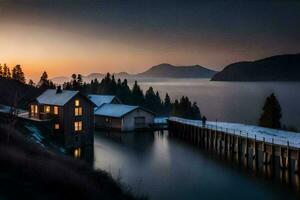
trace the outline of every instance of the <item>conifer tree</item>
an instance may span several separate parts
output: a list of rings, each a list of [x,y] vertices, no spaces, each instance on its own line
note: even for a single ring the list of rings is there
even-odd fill
[[[282,116],[281,109],[281,107],[274,93],[273,93],[268,97],[267,98],[263,107],[263,112],[259,120],[259,125],[263,127],[265,127],[279,129],[281,128],[281,124],[280,120]]]
[[[77,77],[77,82],[80,89],[83,85],[83,79],[81,74],[78,74]]]
[[[48,80],[48,75],[46,71],[45,70],[42,74],[38,83],[38,87],[42,88],[43,89],[49,89],[47,88],[55,89],[56,87],[54,83],[52,81]]]
[[[35,84],[31,78],[28,83],[28,85],[32,86],[33,88],[35,85]]]
[[[3,70],[3,78],[7,78],[7,79],[11,78],[10,68],[5,64],[4,63]]]
[[[169,97],[168,93],[166,93],[164,101],[164,108],[166,115],[170,115],[172,110],[172,106],[170,97]]]
[[[140,87],[137,83],[137,81],[135,81],[135,82],[132,89],[132,104],[135,105],[143,106],[144,104],[144,96],[143,92],[140,88]]]
[[[16,80],[24,84],[26,84],[25,76],[23,71],[22,70],[21,66],[20,65],[16,65],[12,70],[12,79]]]
[[[148,87],[150,88],[146,91],[145,96],[145,105],[144,105],[146,108],[155,112],[157,112],[158,108],[157,110],[157,98],[152,87]]]
[[[3,71],[1,63],[0,66],[0,77],[3,77]]]

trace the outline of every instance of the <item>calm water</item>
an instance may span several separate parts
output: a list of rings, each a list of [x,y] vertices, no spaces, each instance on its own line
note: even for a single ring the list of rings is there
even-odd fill
[[[271,180],[254,176],[252,172],[247,172],[237,164],[231,161],[222,160],[217,155],[209,153],[173,138],[168,137],[166,132],[164,134],[156,133],[134,133],[119,135],[109,135],[102,133],[95,133],[95,168],[100,168],[112,173],[113,177],[120,180],[131,188],[134,193],[139,194],[147,194],[150,199],[222,199],[226,198],[235,199],[292,199],[296,199],[298,192],[276,179]]]
[[[163,134],[155,133],[143,133],[113,134],[95,133],[94,164],[95,168],[101,168],[111,173],[115,179],[119,179],[131,188],[135,194],[146,194],[151,199],[245,199],[300,199],[299,192],[299,176],[293,176],[287,179],[280,172],[276,172],[276,177],[271,179],[255,175],[252,170],[248,170],[234,162],[222,159],[218,155],[196,148],[177,139],[168,137],[168,132]],[[284,124],[299,126],[300,122],[300,83],[240,83],[210,82],[206,80],[175,80],[169,79],[160,80],[156,79],[148,81],[139,81],[142,88],[146,89],[151,85],[163,95],[167,92],[173,97],[188,96],[199,104],[201,111],[212,120],[217,119],[221,121],[242,122],[255,124],[258,118],[266,96],[273,92],[277,95],[283,110],[283,120]],[[287,180],[294,183],[291,185],[286,184]]]
[[[209,120],[215,120],[231,122],[237,122],[253,124],[257,124],[265,99],[269,95],[274,92],[278,98],[282,107],[283,117],[282,122],[290,127],[292,125],[300,128],[300,82],[295,83],[287,82],[212,82],[206,79],[152,79],[150,80],[138,80],[141,87],[145,90],[152,86],[159,91],[163,98],[166,92],[168,92],[172,98],[179,98],[183,95],[187,96],[192,100],[197,102],[200,108],[201,112],[207,116]]]

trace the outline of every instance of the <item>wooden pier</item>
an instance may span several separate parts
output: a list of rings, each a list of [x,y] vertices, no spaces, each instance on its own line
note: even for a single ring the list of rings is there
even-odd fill
[[[211,125],[202,125],[201,121],[185,120],[180,118],[172,117],[168,120],[169,136],[177,137],[189,142],[196,146],[225,155],[227,157],[234,157],[239,161],[245,161],[248,166],[248,161],[253,161],[254,166],[267,166],[273,168],[278,167],[282,170],[299,174],[300,172],[300,149],[297,144],[294,144],[289,141],[283,141],[282,139],[274,137],[275,138],[257,136],[252,134],[244,133],[242,131],[230,130]]]

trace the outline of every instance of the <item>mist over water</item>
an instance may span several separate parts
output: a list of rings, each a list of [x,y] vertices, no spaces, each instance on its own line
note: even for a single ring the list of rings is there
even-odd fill
[[[206,79],[157,79],[141,79],[137,81],[145,92],[150,86],[159,91],[162,99],[164,98],[166,92],[168,92],[172,99],[179,98],[184,95],[189,97],[192,101],[196,101],[202,113],[207,116],[208,120],[215,121],[236,122],[257,125],[266,97],[274,92],[278,99],[281,105],[283,114],[282,123],[288,126],[294,126],[300,129],[300,82],[213,82]]]

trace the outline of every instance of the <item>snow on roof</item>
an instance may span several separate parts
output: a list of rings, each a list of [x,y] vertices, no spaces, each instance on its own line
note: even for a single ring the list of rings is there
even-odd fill
[[[102,106],[104,104],[108,104],[112,102],[115,97],[116,96],[110,95],[88,95],[88,98],[98,107]]]
[[[287,131],[267,128],[251,125],[249,125],[237,123],[217,122],[207,121],[206,124],[207,127],[214,130],[221,130],[228,133],[238,135],[242,135],[242,136],[254,139],[255,138],[260,141],[263,141],[265,138],[265,142],[272,143],[272,139],[273,140],[274,144],[283,145],[287,145],[288,142],[290,146],[300,148],[300,133],[298,133]],[[192,125],[202,127],[202,121],[200,120],[191,120],[175,117],[170,117],[169,120],[173,121],[177,121],[183,123]]]
[[[56,93],[56,89],[48,89],[38,97],[37,98],[38,103],[42,104],[55,105],[62,106],[64,105],[71,99],[80,92],[78,91],[64,90],[63,89],[61,93]]]
[[[105,116],[112,117],[117,117],[117,118],[121,117],[134,110],[140,107],[136,106],[133,106],[121,104],[104,104],[95,111],[95,115]]]

